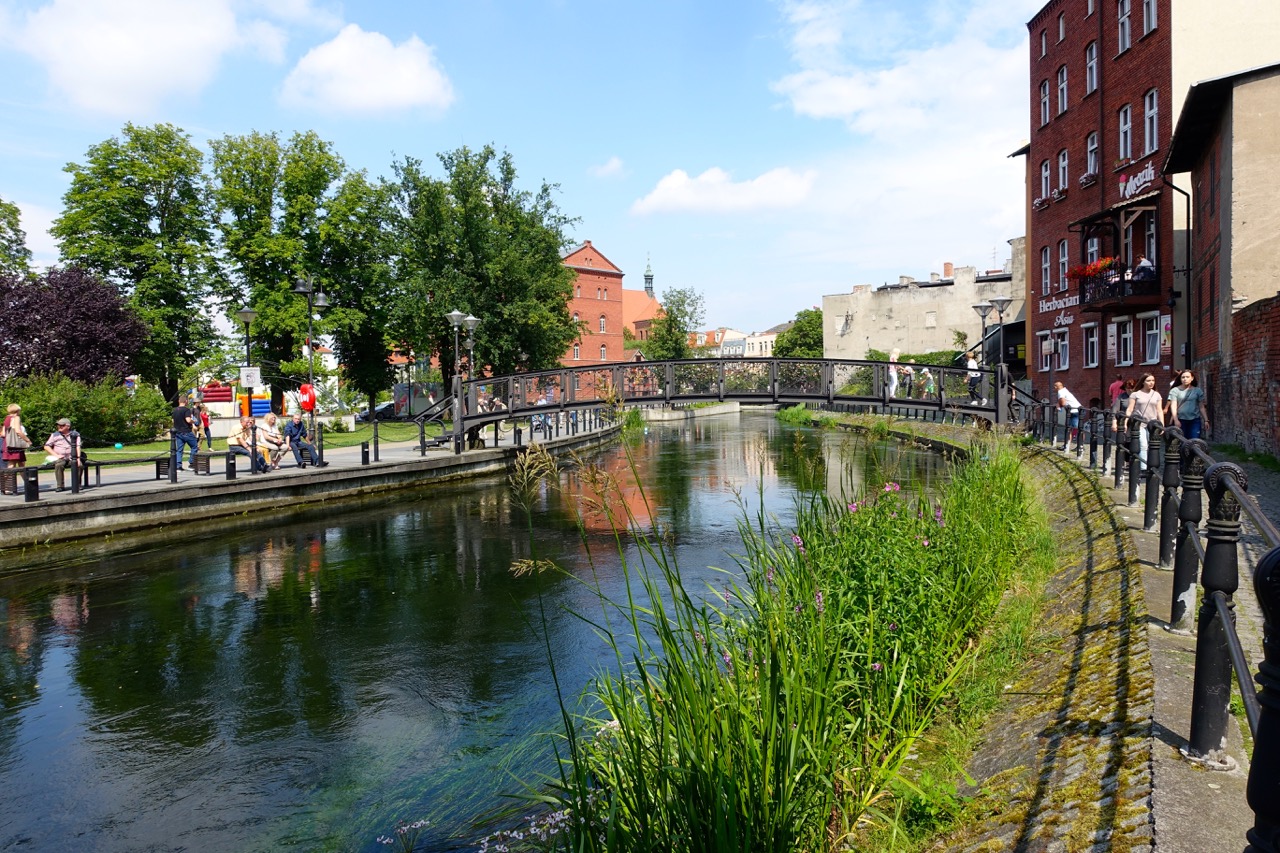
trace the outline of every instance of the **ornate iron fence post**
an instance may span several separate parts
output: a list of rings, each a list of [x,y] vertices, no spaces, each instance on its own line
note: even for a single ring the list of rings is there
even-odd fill
[[[1255,592],[1264,617],[1264,660],[1260,665],[1256,679],[1261,687],[1259,695],[1260,712],[1247,788],[1247,800],[1255,815],[1254,827],[1246,834],[1248,843],[1244,853],[1280,853],[1280,547],[1270,550],[1259,562],[1254,579]]]
[[[1182,484],[1177,516],[1180,523],[1176,539],[1170,625],[1173,629],[1190,632],[1193,627],[1191,619],[1192,609],[1196,596],[1195,588],[1198,571],[1199,559],[1193,540],[1203,514],[1203,489],[1206,466],[1203,458],[1193,451],[1198,449],[1207,452],[1207,443],[1198,439],[1184,444],[1180,454],[1180,479]]]
[[[1181,433],[1175,430],[1168,430],[1164,433],[1163,480],[1164,495],[1160,517],[1159,567],[1170,568],[1173,562],[1175,543],[1179,522],[1178,510],[1180,481],[1180,465],[1182,438]]]
[[[1148,447],[1146,465],[1146,484],[1144,500],[1144,531],[1149,532],[1155,530],[1160,499],[1161,463],[1163,444],[1160,434],[1154,425],[1148,424],[1143,428],[1148,430]]]
[[[1220,769],[1233,769],[1237,765],[1225,752],[1233,674],[1227,642],[1227,627],[1219,617],[1214,598],[1219,592],[1226,598],[1228,616],[1234,624],[1234,604],[1230,599],[1238,587],[1238,547],[1241,507],[1228,487],[1227,478],[1234,478],[1243,487],[1247,487],[1247,477],[1242,469],[1230,462],[1217,462],[1208,469],[1205,478],[1210,497],[1209,519],[1206,526],[1205,562],[1201,580],[1204,597],[1199,613],[1188,757],[1207,766]]]
[[[1146,427],[1137,417],[1130,417],[1127,424],[1128,432],[1129,472],[1128,506],[1136,506],[1138,502],[1138,483],[1142,473],[1143,461],[1140,457],[1141,451],[1141,442],[1140,431]]]

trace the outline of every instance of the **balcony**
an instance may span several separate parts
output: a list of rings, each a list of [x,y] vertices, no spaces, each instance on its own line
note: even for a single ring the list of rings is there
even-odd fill
[[[1107,269],[1092,275],[1083,275],[1079,277],[1081,304],[1086,310],[1113,310],[1128,307],[1134,308],[1155,306],[1161,303],[1162,286],[1158,272],[1154,267],[1146,268],[1146,272],[1117,263]]]

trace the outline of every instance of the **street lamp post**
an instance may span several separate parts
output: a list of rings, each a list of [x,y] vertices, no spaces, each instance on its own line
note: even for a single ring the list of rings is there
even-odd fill
[[[466,344],[469,359],[468,370],[469,378],[475,379],[477,375],[474,351],[475,343],[475,332],[476,328],[480,322],[480,319],[472,315],[468,314],[463,321],[468,333],[468,339]]]
[[[1004,328],[1003,315],[1012,301],[1012,297],[1004,296],[990,298],[990,301],[997,312],[1000,326],[1000,334],[999,338],[1000,346],[1000,351],[998,363],[1002,365],[1005,363]]]
[[[985,352],[986,325],[987,318],[993,307],[993,303],[984,301],[973,305],[972,308],[977,313],[981,320],[982,326],[982,331],[979,346],[979,363],[984,366],[986,365]]]
[[[454,332],[454,357],[452,386],[454,433],[454,446],[455,454],[460,454],[462,450],[462,435],[460,431],[462,407],[460,402],[461,390],[461,380],[459,358],[459,329],[466,316],[462,312],[455,309],[445,315],[451,324]]]
[[[310,275],[306,275],[298,279],[293,292],[305,295],[307,299],[307,336],[308,382],[311,387],[313,397],[309,420],[309,435],[314,442],[315,433],[315,403],[318,399],[315,389],[314,376],[314,356],[313,317],[315,309],[322,309],[328,307],[330,303],[322,290],[317,290]]]

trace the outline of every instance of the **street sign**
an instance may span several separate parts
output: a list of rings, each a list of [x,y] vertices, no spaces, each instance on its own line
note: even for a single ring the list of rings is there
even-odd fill
[[[255,388],[262,385],[260,368],[256,367],[240,367],[240,383],[242,388]]]

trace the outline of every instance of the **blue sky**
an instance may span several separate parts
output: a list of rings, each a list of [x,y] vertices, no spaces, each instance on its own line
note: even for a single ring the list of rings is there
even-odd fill
[[[308,0],[0,0],[0,197],[20,205],[29,243],[41,263],[56,261],[56,246],[46,232],[68,183],[63,166],[83,159],[87,147],[119,133],[124,123],[170,122],[188,131],[199,146],[226,134],[312,129],[333,143],[349,166],[388,176],[392,161],[407,154],[434,164],[437,152],[491,143],[512,153],[524,186],[558,183],[561,210],[580,219],[571,237],[588,240],[625,271],[627,287],[639,288],[649,258],[658,288],[692,287],[705,295],[708,325],[760,331],[853,286],[940,271],[944,262],[1000,267],[1024,227],[1022,162],[1006,157],[1028,137],[1026,23],[1043,0],[782,0],[614,2],[610,0],[374,0],[347,4]]]

